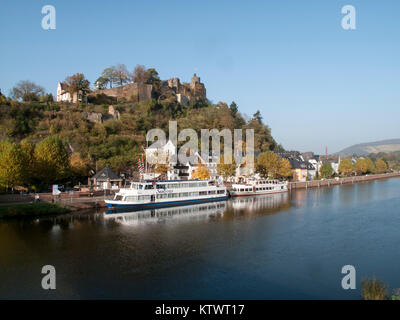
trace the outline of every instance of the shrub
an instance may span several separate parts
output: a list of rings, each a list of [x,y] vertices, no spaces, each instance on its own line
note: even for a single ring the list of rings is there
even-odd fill
[[[362,280],[362,299],[365,300],[386,300],[388,296],[386,286],[380,281],[374,278],[372,279],[366,279]]]

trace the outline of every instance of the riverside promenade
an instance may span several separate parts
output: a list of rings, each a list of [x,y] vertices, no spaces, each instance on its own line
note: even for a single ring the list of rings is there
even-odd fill
[[[63,192],[58,196],[54,196],[50,193],[40,193],[40,202],[57,203],[63,206],[68,207],[74,211],[77,210],[99,208],[106,207],[104,200],[113,198],[114,194],[119,191],[117,190],[112,191],[108,190],[104,191],[101,190],[97,191],[93,191],[90,196],[90,192],[72,192],[74,193]],[[328,187],[336,185],[360,183],[381,179],[400,177],[400,172],[395,173],[377,174],[361,176],[357,176],[319,180],[315,180],[303,182],[288,182],[288,190]],[[34,202],[34,194],[28,194],[24,195],[16,194],[8,194],[6,195],[0,195],[0,205],[8,205]]]
[[[391,173],[379,174],[374,174],[362,176],[355,176],[339,178],[328,179],[322,180],[314,180],[302,182],[289,182],[288,187],[289,190],[302,189],[312,188],[327,187],[336,185],[349,184],[365,182],[381,179],[385,179],[395,177],[400,177],[400,172],[395,172]]]

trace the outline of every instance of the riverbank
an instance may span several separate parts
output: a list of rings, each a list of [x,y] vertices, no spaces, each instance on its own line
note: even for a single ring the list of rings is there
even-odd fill
[[[329,179],[321,180],[316,180],[301,182],[289,182],[288,187],[289,190],[297,189],[327,187],[335,185],[350,184],[364,182],[381,179],[385,179],[395,177],[400,177],[400,173],[387,173],[383,174],[377,174],[361,176],[356,176],[340,178]]]
[[[56,215],[68,213],[71,211],[69,208],[56,204],[48,203],[32,203],[28,204],[9,204],[0,206],[0,219],[14,218],[25,217],[38,217],[52,215]]]

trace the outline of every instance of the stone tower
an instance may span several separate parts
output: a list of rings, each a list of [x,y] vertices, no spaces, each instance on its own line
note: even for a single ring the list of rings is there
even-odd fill
[[[201,99],[205,99],[206,97],[206,90],[204,84],[200,82],[200,77],[197,76],[196,73],[195,73],[191,80],[190,87],[191,94],[196,100]]]

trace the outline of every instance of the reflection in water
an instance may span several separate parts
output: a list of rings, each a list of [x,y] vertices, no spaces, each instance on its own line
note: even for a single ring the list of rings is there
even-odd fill
[[[231,220],[237,217],[249,217],[255,215],[263,215],[275,213],[282,210],[286,210],[290,208],[290,202],[288,193],[275,194],[233,198],[228,201],[220,202],[213,202],[205,204],[199,204],[176,207],[162,208],[148,210],[130,211],[126,210],[114,212],[109,210],[102,215],[104,219],[126,225],[132,226],[153,223],[178,223],[186,221],[215,220]]]
[[[77,213],[54,217],[0,221],[0,298],[60,298],[217,299],[298,299],[319,298],[360,299],[360,278],[376,275],[392,288],[399,287],[400,257],[398,247],[398,231],[400,227],[400,178],[385,181],[305,190],[295,190],[288,193],[236,198],[221,202],[112,214],[97,212]],[[46,292],[40,287],[41,269],[44,264],[53,264],[57,271],[57,290]],[[342,265],[353,264],[357,270],[357,290],[342,290],[340,285]]]
[[[130,212],[114,213],[107,212],[103,214],[103,217],[108,220],[112,220],[119,223],[132,226],[149,223],[172,222],[176,223],[177,222],[187,220],[206,220],[210,218],[219,218],[223,215],[226,208],[226,202],[212,202],[205,204],[199,204],[184,206],[174,207],[135,211]]]

